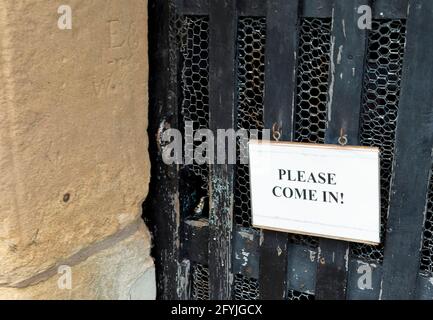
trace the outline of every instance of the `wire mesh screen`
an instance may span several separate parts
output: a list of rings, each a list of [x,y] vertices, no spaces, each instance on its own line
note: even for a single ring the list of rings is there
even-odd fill
[[[238,94],[237,119],[237,128],[250,130],[255,129],[259,130],[263,129],[263,108],[265,60],[266,24],[265,18],[255,17],[244,17],[239,19],[237,40],[238,48],[238,61],[237,72]],[[245,164],[238,164],[236,168],[236,174],[234,198],[234,214],[236,223],[245,227],[251,227],[250,189],[249,180],[249,167]],[[240,143],[238,138],[238,153],[240,149]]]
[[[235,275],[234,288],[234,296],[235,300],[258,300],[259,298],[259,285],[258,280],[250,278],[248,278],[242,275],[238,274]]]
[[[298,61],[297,70],[297,89],[295,113],[294,134],[294,140],[298,142],[315,143],[324,143],[325,138],[327,111],[328,83],[328,78],[330,62],[331,34],[331,27],[332,23],[331,19],[325,18],[303,18],[300,25],[299,36]],[[318,246],[318,238],[299,235],[291,235],[291,242],[314,248]]]
[[[205,129],[209,128],[209,93],[208,89],[209,75],[209,25],[207,17],[199,16],[185,16],[180,19],[180,41],[181,63],[181,112],[186,137],[188,132],[194,132],[199,129]],[[209,171],[207,165],[200,165],[195,163],[187,166],[193,174],[201,180],[201,186],[204,190],[207,189],[208,175]],[[201,143],[196,141],[195,146]],[[192,122],[192,126],[186,124]]]
[[[388,213],[390,190],[390,184],[392,173],[396,124],[397,120],[403,59],[405,43],[405,20],[374,20],[368,38],[369,42],[368,47],[362,99],[360,131],[360,141],[362,145],[379,147],[381,152],[381,169],[380,173],[381,179],[381,245],[375,246],[360,244],[352,244],[352,254],[366,260],[377,261],[383,261],[383,247],[386,223]]]
[[[194,264],[192,271],[192,283],[191,294],[193,300],[209,300],[209,269],[201,264]]]
[[[423,244],[421,254],[421,262],[420,267],[421,271],[431,277],[433,274],[433,167],[430,174],[429,190],[427,196],[426,215],[425,220],[424,233]]]
[[[315,300],[315,299],[314,295],[298,291],[293,290],[289,290],[288,293],[287,299],[291,301],[308,301]]]
[[[326,127],[327,108],[328,77],[330,61],[330,47],[331,19],[309,18],[305,18],[301,20],[299,40],[297,75],[297,90],[295,118],[295,140],[299,142],[324,143]]]

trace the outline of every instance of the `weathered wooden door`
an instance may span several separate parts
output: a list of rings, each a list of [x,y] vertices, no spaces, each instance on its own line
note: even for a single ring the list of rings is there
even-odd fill
[[[172,0],[154,0],[150,2],[151,85],[150,143],[153,167],[150,200],[146,203],[145,214],[153,230],[160,297],[175,299],[352,299],[433,298],[433,182],[431,178],[433,133],[433,2],[428,0]],[[261,230],[251,227],[248,165],[165,165],[161,159],[161,133],[168,128],[192,130],[184,125],[193,120],[193,130],[208,128],[212,130],[234,128],[258,129],[271,128],[276,122],[282,131],[282,140],[336,144],[343,131],[350,145],[378,146],[381,150],[381,178],[382,244],[378,247]],[[360,28],[358,23],[367,5],[373,12],[371,28]]]

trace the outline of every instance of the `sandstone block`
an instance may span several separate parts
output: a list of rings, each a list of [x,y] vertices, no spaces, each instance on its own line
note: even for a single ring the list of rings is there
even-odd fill
[[[0,8],[0,287],[21,287],[36,275],[41,274],[106,238],[112,237],[137,221],[141,213],[141,205],[147,193],[150,176],[147,148],[148,63],[147,56],[147,0],[70,0],[66,2],[72,8],[72,30],[62,30],[58,28],[60,2],[55,0],[1,0]],[[103,281],[114,289],[117,280],[98,276],[93,280],[92,276],[98,269],[110,276],[109,266],[102,267],[103,260],[88,259],[97,265],[88,270],[76,273],[89,281]],[[130,249],[131,260],[134,254],[137,262],[131,263],[132,275],[124,281],[137,281],[138,272],[146,272],[139,265],[140,253],[149,254],[143,247],[148,238],[141,238],[141,248]],[[129,271],[128,266],[114,265],[111,275],[119,275],[121,271]],[[109,297],[102,288],[102,283],[96,283],[94,288],[101,288],[94,296]],[[109,256],[120,263],[121,255],[120,251]],[[90,292],[85,287],[82,296],[90,297]],[[48,281],[39,285],[40,290],[46,285],[52,285]],[[73,297],[82,297],[77,290]],[[125,291],[118,295],[126,298]]]
[[[123,235],[124,238],[112,245],[106,243],[107,247],[95,246],[90,249],[88,258],[76,256],[43,274],[31,279],[31,283],[22,288],[10,288],[0,287],[0,299],[71,299],[78,300],[82,299],[123,300],[150,300],[155,299],[155,272],[152,259],[149,257],[150,241],[148,233],[140,223]]]

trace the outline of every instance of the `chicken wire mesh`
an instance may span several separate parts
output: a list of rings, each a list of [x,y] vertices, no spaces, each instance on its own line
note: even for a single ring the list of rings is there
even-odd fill
[[[327,111],[328,83],[328,76],[330,63],[331,33],[331,19],[325,18],[303,18],[300,25],[299,36],[296,101],[294,125],[294,140],[298,142],[311,143],[324,143],[325,139]],[[298,235],[291,235],[291,242],[313,248],[318,247],[318,239],[314,237]]]
[[[362,244],[352,244],[352,254],[365,260],[376,261],[383,261],[384,238],[389,205],[390,187],[393,165],[395,134],[397,120],[401,77],[405,43],[405,20],[374,20],[368,36],[369,42],[367,52],[366,69],[364,75],[364,85],[362,97],[360,132],[360,145],[379,147],[381,166],[380,171],[381,193],[381,244],[377,246]]]
[[[266,22],[265,18],[255,17],[244,17],[239,19],[237,40],[238,48],[238,63],[237,72],[238,94],[237,119],[237,129],[243,129],[250,130],[255,129],[259,130],[263,129],[263,102],[265,61]],[[236,173],[234,199],[234,215],[236,223],[244,227],[251,227],[250,187],[249,180],[249,167],[245,164],[238,164],[236,167]],[[238,153],[241,146],[238,138]]]
[[[201,264],[195,264],[192,269],[192,282],[191,295],[193,300],[209,300],[210,295],[209,292],[209,269]]]
[[[288,293],[287,300],[294,301],[308,301],[315,300],[314,297],[314,295],[303,292],[293,290],[289,290]]]
[[[181,62],[181,110],[182,122],[184,126],[185,139],[188,132],[194,132],[199,129],[205,129],[209,128],[209,93],[208,89],[209,75],[209,23],[207,17],[199,16],[184,16],[179,19],[179,35]],[[191,173],[200,179],[200,185],[203,190],[207,190],[209,171],[207,165],[202,165],[195,163],[186,166],[191,172]],[[200,145],[201,141],[195,141],[194,146]]]
[[[426,209],[426,213],[424,229],[423,242],[421,254],[421,258],[420,267],[421,271],[430,277],[433,276],[433,167],[430,173],[429,189],[428,189]]]
[[[235,300],[258,300],[259,298],[259,285],[258,280],[251,278],[246,277],[240,274],[236,274],[235,276],[234,285],[234,296]]]
[[[330,48],[331,26],[331,19],[311,18],[305,18],[301,20],[299,40],[297,75],[297,90],[295,116],[295,140],[299,142],[318,143],[324,143],[326,127],[327,108],[328,77],[330,62]]]
[[[402,66],[405,42],[405,20],[374,20],[368,36],[368,44],[361,113],[360,140],[362,145],[379,147],[381,151],[381,238],[383,243],[389,202],[389,192],[393,158]],[[303,18],[300,25],[299,36],[296,103],[294,119],[294,140],[299,142],[324,143],[326,130],[328,79],[330,54],[331,19],[319,18]],[[209,25],[207,17],[197,16],[186,16],[181,19],[180,37],[181,69],[180,81],[181,89],[181,112],[183,123],[193,122],[192,131],[202,128],[209,128],[209,97],[208,90],[209,54],[208,47]],[[237,39],[238,47],[237,75],[238,89],[237,128],[254,129],[263,129],[263,102],[265,62],[266,18],[254,17],[239,18]],[[237,165],[234,196],[235,200],[234,214],[236,223],[245,227],[251,227],[251,216],[248,165]],[[433,274],[433,217],[432,182],[430,188],[421,263],[421,270]],[[209,299],[208,269],[201,265],[196,265],[193,270],[192,297],[197,300]],[[258,280],[235,275],[234,298],[245,300],[253,300],[258,298]],[[381,261],[383,257],[383,245],[377,247],[359,244],[351,244],[352,254],[366,260]],[[201,180],[201,189],[207,190],[209,170],[207,166],[194,164],[189,166],[190,171]],[[296,235],[291,235],[291,242],[315,248],[318,244],[318,238]],[[312,300],[315,296],[295,291],[289,291],[288,300]]]

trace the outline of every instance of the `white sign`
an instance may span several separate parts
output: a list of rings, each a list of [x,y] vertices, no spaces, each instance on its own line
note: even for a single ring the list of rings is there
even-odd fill
[[[380,240],[380,169],[378,148],[339,146],[251,140],[249,144],[252,215],[253,225],[260,228],[372,244],[378,244]]]

